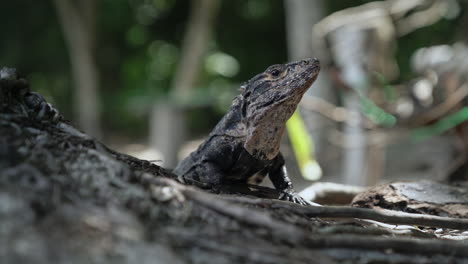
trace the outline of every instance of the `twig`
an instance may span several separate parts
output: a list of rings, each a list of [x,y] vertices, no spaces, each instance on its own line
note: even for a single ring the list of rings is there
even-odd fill
[[[357,119],[362,114],[359,112],[350,110],[344,107],[337,106],[323,99],[317,97],[311,96],[305,96],[301,101],[300,106],[308,110],[316,112],[325,117],[336,122],[346,122],[352,125],[354,124],[353,120]],[[376,127],[368,119],[364,119],[364,127],[369,128]]]
[[[462,219],[446,217],[400,212],[382,209],[382,210],[337,206],[337,207],[330,206],[316,207],[305,207],[298,205],[294,205],[294,210],[311,217],[351,218],[367,219],[379,221],[392,224],[397,224],[414,225],[430,227],[447,228],[462,230],[468,230],[468,219]],[[289,208],[290,205],[287,205],[283,202],[272,204],[272,208]]]
[[[221,195],[215,196],[175,182],[168,179],[160,178],[155,178],[161,184],[170,185],[180,190],[186,195],[200,203],[222,213],[237,217],[246,217],[245,221],[254,223],[260,221],[266,226],[273,228],[279,227],[282,223],[276,221],[270,217],[266,217],[255,212],[240,210],[244,207],[236,207],[236,210],[230,210],[228,202],[232,202],[269,207],[273,209],[283,209],[310,217],[335,218],[354,218],[374,220],[391,224],[398,224],[424,226],[428,227],[458,229],[459,230],[468,230],[468,219],[464,219],[400,212],[382,209],[378,210],[374,209],[358,208],[342,206],[303,206],[296,204],[279,200],[270,199],[254,198],[243,196],[237,196]],[[290,232],[303,231],[290,229],[286,232]]]
[[[460,257],[465,257],[468,255],[467,246],[461,243],[450,241],[443,241],[402,238],[380,237],[341,234],[339,235],[315,235],[308,238],[302,243],[294,247],[295,253],[302,252],[307,258],[301,258],[300,254],[294,255],[294,259],[306,261],[309,257],[322,257],[321,261],[315,263],[327,263],[325,256],[311,250],[309,248],[322,249],[349,249],[377,251],[383,254],[393,252],[406,253],[414,257],[418,255],[432,256],[440,254]],[[189,237],[192,241],[196,241],[199,246],[207,248],[211,250],[221,251],[241,257],[248,258],[242,248],[242,246],[229,241],[221,247],[216,244],[211,237],[206,238],[203,236]],[[276,252],[272,252],[268,249],[266,250],[262,247],[252,247],[255,251],[263,256],[268,256],[273,260],[280,257],[284,254],[283,250],[279,248],[275,248]],[[251,244],[248,248],[252,250]],[[292,255],[289,259],[290,262]]]
[[[273,219],[264,213],[253,210],[251,208],[233,207],[233,204],[227,203],[221,199],[211,198],[197,191],[187,191],[183,192],[191,198],[204,205],[217,211],[233,217],[243,222],[259,226],[268,227],[274,232],[283,236],[284,240],[304,243],[305,245],[316,248],[339,248],[376,250],[380,251],[384,249],[405,253],[413,253],[434,255],[439,254],[468,257],[468,246],[463,244],[451,241],[427,240],[404,238],[374,237],[364,237],[356,235],[339,234],[339,235],[312,235],[305,231],[292,226],[288,223],[281,222]],[[368,209],[345,207],[306,207],[286,202],[271,200],[272,204],[271,208],[276,208],[291,209],[291,205],[294,209],[301,208],[303,213],[308,216],[323,217],[347,217],[373,219],[394,223],[411,223],[420,225],[437,226],[452,228],[464,229],[468,228],[468,220],[393,212],[380,212]],[[446,221],[455,221],[453,224]]]
[[[406,35],[420,28],[428,26],[433,24],[440,20],[446,14],[450,4],[445,1],[433,1],[428,8],[422,10],[418,10],[414,7],[414,12],[405,18],[401,18],[396,21],[396,27],[398,36],[401,37]],[[429,2],[425,0],[426,4]],[[409,0],[404,2],[410,2]]]
[[[145,178],[142,180],[152,183],[171,186],[191,200],[203,206],[225,215],[241,220],[241,221],[251,225],[265,227],[288,236],[291,235],[297,239],[304,238],[304,231],[294,226],[287,226],[282,222],[273,218],[264,212],[250,208],[246,208],[230,202],[221,195],[217,195],[199,190],[191,186],[187,186],[167,178],[157,177],[159,178]]]
[[[463,219],[428,215],[407,213],[388,210],[383,209],[379,210],[362,208],[357,208],[341,206],[323,206],[319,207],[313,206],[303,206],[296,204],[283,201],[257,198],[254,199],[245,197],[223,197],[223,199],[227,199],[231,201],[237,201],[241,203],[245,203],[255,205],[267,206],[273,209],[284,209],[296,213],[305,215],[311,217],[334,218],[351,218],[368,219],[393,224],[399,224],[423,226],[429,227],[444,228],[463,230],[468,230],[468,219]]]
[[[217,211],[236,217],[246,217],[246,221],[254,223],[262,222],[264,226],[269,226],[274,229],[283,224],[276,221],[270,217],[266,217],[258,212],[245,211],[243,207],[235,207],[236,210],[227,209],[231,204],[228,202],[234,202],[269,207],[273,209],[283,209],[310,217],[337,218],[351,218],[368,219],[393,224],[400,224],[463,230],[468,230],[468,219],[464,219],[400,212],[382,209],[378,210],[374,209],[359,208],[340,206],[303,206],[288,202],[278,200],[257,198],[241,197],[235,197],[224,195],[214,195],[199,191],[191,187],[184,186],[168,179],[160,178],[156,179],[181,190],[185,195],[198,202]],[[299,231],[290,229],[286,232],[294,232]]]
[[[388,250],[405,253],[434,255],[441,254],[445,254],[453,256],[457,256],[468,257],[468,246],[458,242],[454,241],[433,240],[425,239],[400,238],[382,237],[366,237],[355,235],[338,234],[340,235],[317,236],[309,239],[306,243],[308,246],[316,248],[343,248],[354,249],[381,250]]]
[[[256,205],[267,205],[272,209],[279,208],[313,217],[345,217],[381,220],[396,223],[411,223],[423,225],[462,229],[468,228],[468,220],[403,213],[398,213],[357,208],[345,207],[308,207],[281,201],[265,199],[252,199],[245,197],[227,197],[223,195],[216,195],[201,191],[190,186],[186,186],[166,178],[147,178],[150,182],[161,185],[169,185],[182,193],[189,199],[202,206],[231,217],[245,224],[266,228],[280,238],[293,244],[317,248],[340,248],[374,250],[390,250],[405,253],[434,255],[439,254],[468,257],[468,246],[458,242],[448,241],[382,237],[366,237],[345,234],[333,235],[317,235],[286,222],[274,219],[269,213],[252,208],[248,208],[238,205],[234,202]]]
[[[313,251],[303,247],[296,247],[292,250],[288,246],[280,245],[282,246],[274,245],[270,240],[264,241],[241,241],[237,238],[233,237],[224,241],[221,247],[217,238],[200,234],[181,235],[177,234],[177,236],[199,247],[212,251],[233,256],[239,259],[238,263],[322,263],[320,264],[337,263],[331,260],[322,252]],[[316,262],[311,262],[311,260],[320,260]],[[247,247],[249,251],[245,251]]]
[[[432,121],[436,120],[444,116],[448,112],[453,109],[456,105],[463,101],[468,95],[468,84],[465,83],[453,93],[449,95],[447,99],[432,109],[428,112],[421,115],[413,120],[409,120],[409,123],[415,126],[419,126],[427,124]]]

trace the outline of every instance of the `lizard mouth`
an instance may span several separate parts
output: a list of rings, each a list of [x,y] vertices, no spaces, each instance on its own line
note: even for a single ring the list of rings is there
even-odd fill
[[[312,73],[316,72],[317,74],[320,69],[320,61],[316,58],[307,58],[309,59],[298,60],[300,61],[291,62],[287,64],[287,67],[296,68],[300,68],[304,70],[309,71]]]
[[[311,59],[307,59],[295,62],[289,63],[288,66],[291,72],[296,72],[291,79],[283,83],[279,84],[284,87],[281,91],[277,96],[276,100],[263,105],[260,107],[267,106],[273,104],[281,104],[286,101],[287,101],[292,97],[297,97],[301,98],[307,89],[314,83],[317,78],[320,71],[320,63],[318,59],[315,58]]]
[[[310,58],[312,59],[307,59],[295,62],[290,63],[289,62],[288,67],[292,67],[294,70],[299,72],[294,76],[298,78],[294,79],[300,78],[306,81],[305,85],[309,85],[310,86],[317,77],[320,70],[320,62],[319,60],[315,58]]]

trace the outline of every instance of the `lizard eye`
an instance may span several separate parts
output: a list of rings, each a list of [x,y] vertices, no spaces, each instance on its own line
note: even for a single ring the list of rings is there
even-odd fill
[[[271,71],[271,75],[274,77],[278,77],[280,74],[281,73],[280,70],[276,69],[274,69]]]

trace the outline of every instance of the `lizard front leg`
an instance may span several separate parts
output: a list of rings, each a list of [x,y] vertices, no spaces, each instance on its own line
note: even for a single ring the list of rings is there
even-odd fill
[[[284,159],[280,152],[275,159],[269,171],[269,177],[276,189],[281,191],[282,193],[278,199],[289,201],[303,205],[310,205],[310,203],[305,200],[295,192],[291,181],[288,177]]]
[[[194,185],[201,188],[207,189],[212,188],[221,184],[222,174],[220,170],[216,164],[209,162],[204,161],[197,164],[193,165],[189,171],[183,175],[179,175],[179,181],[187,184]]]

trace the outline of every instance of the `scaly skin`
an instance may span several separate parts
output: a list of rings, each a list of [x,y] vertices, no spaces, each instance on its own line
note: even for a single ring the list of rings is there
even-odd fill
[[[174,171],[181,181],[205,187],[210,187],[228,184],[251,183],[260,183],[267,174],[274,185],[283,194],[278,198],[301,204],[308,204],[305,200],[295,193],[291,181],[287,175],[284,159],[279,150],[280,143],[287,120],[291,117],[303,95],[316,79],[320,68],[318,59],[307,59],[286,64],[271,66],[262,73],[257,75],[241,87],[242,93],[234,99],[231,108],[210,134],[208,138],[192,153],[178,164]]]

